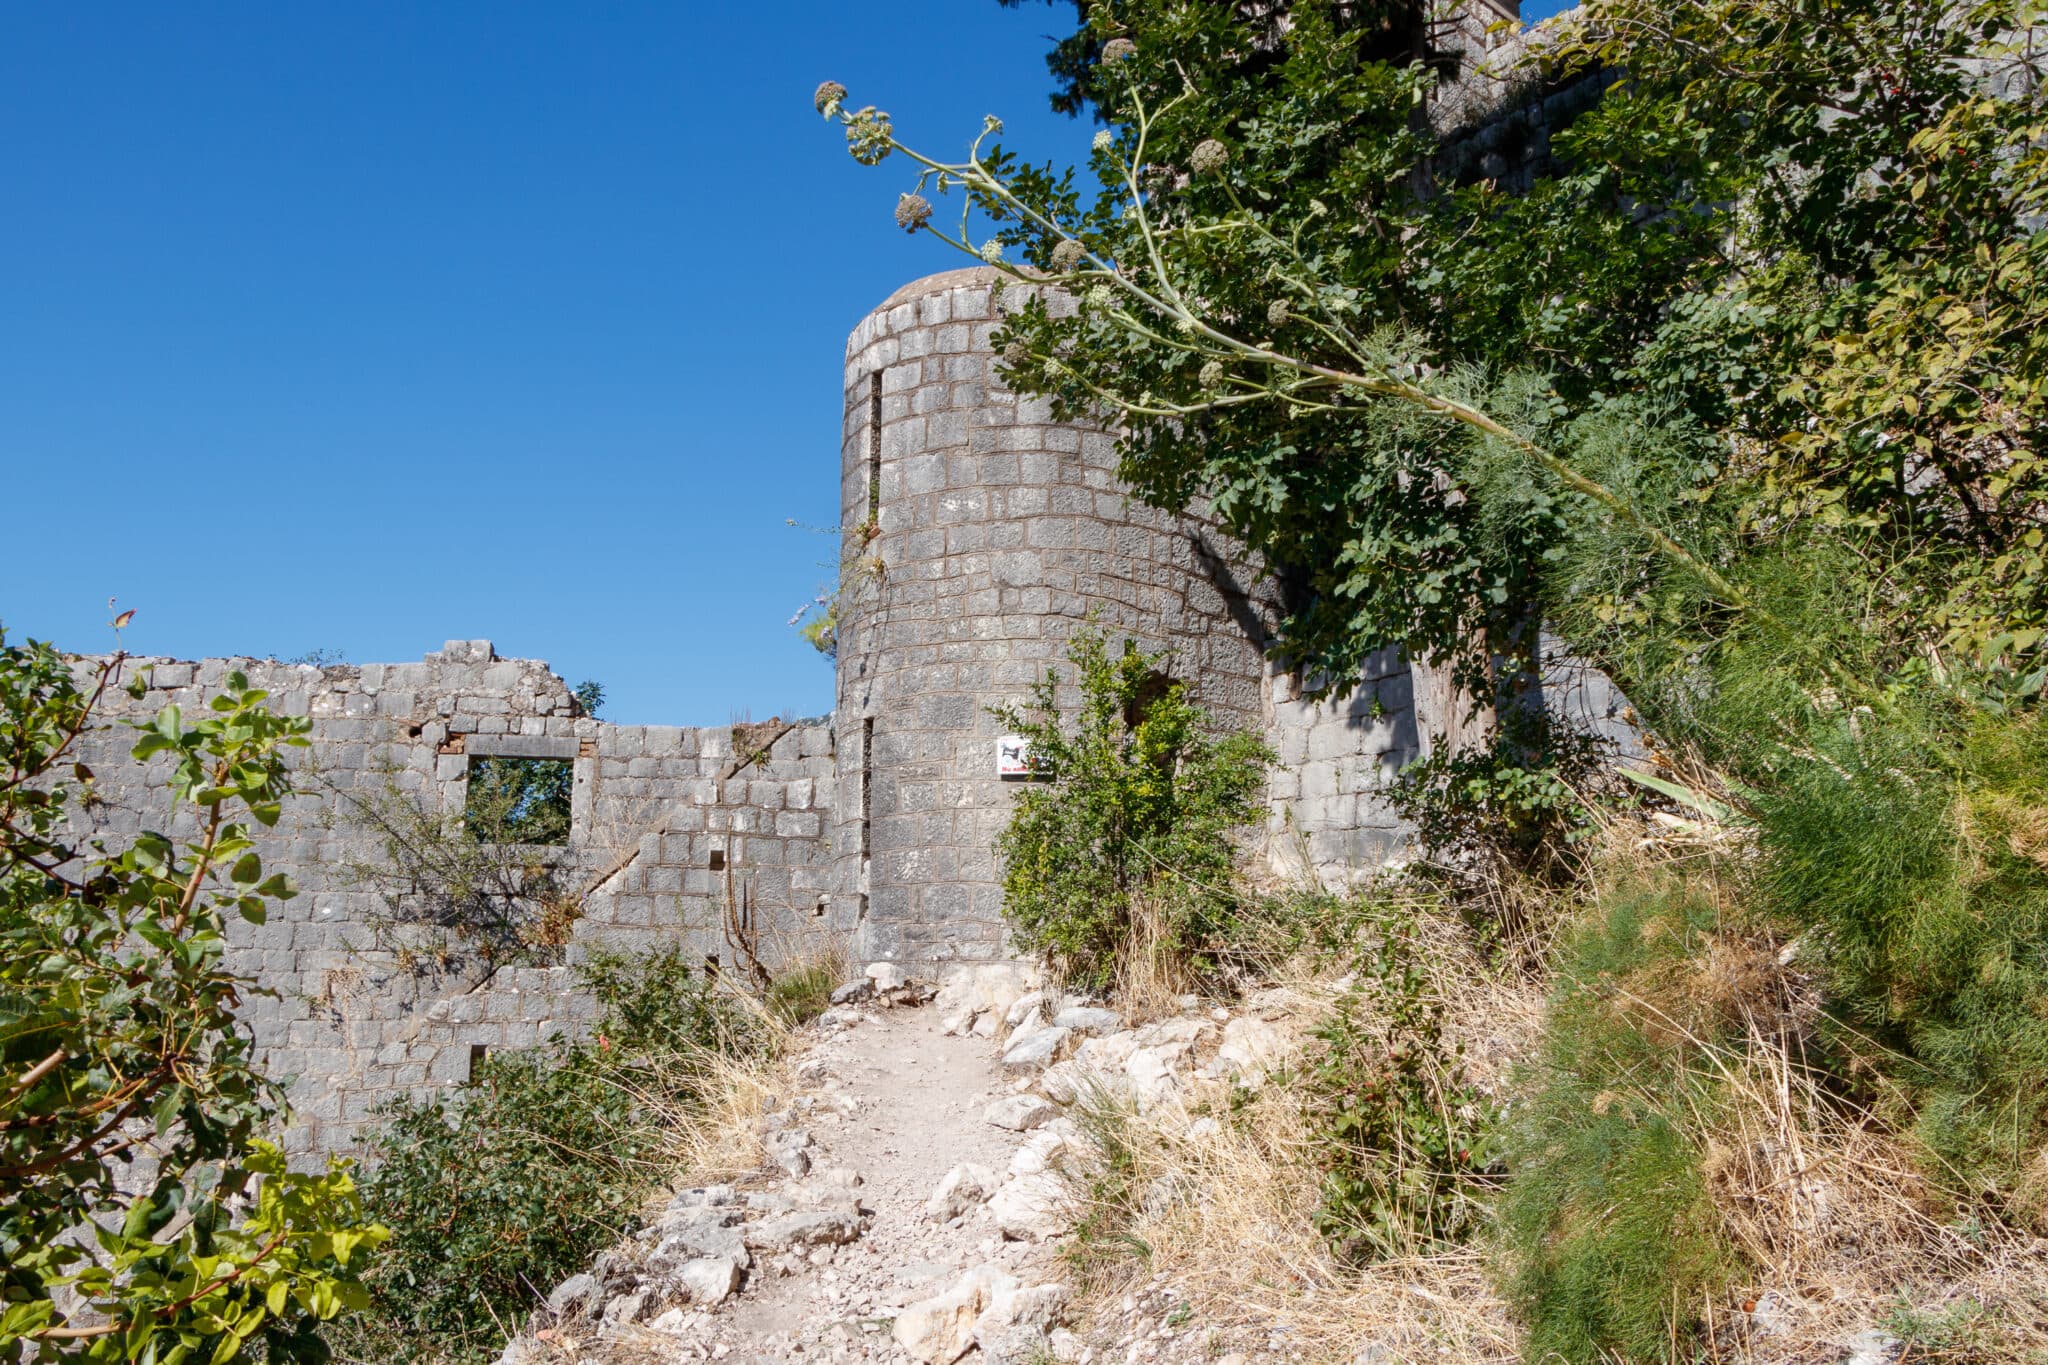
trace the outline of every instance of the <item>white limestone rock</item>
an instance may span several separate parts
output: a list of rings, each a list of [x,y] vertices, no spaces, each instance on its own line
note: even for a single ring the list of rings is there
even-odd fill
[[[1086,1006],[1070,1006],[1060,1010],[1052,1020],[1054,1025],[1064,1027],[1077,1034],[1093,1036],[1108,1036],[1121,1031],[1123,1022],[1121,1016],[1112,1010]]]
[[[1028,1132],[1055,1117],[1058,1111],[1053,1104],[1035,1094],[1023,1093],[1004,1098],[989,1105],[984,1112],[985,1120],[995,1126],[1014,1132]]]
[[[877,962],[869,965],[864,973],[876,992],[887,992],[901,989],[909,984],[911,978],[902,968],[891,962]]]
[[[1066,1029],[1047,1026],[1013,1039],[1004,1052],[1002,1062],[1004,1069],[1015,1072],[1038,1070],[1054,1062],[1070,1035]]]
[[[989,1202],[989,1210],[1004,1237],[1011,1240],[1044,1241],[1063,1235],[1070,1223],[1068,1198],[1064,1182],[1048,1171],[1015,1177],[998,1189]]]
[[[939,1183],[925,1205],[926,1216],[933,1221],[943,1223],[960,1216],[983,1203],[994,1193],[1001,1183],[994,1173],[977,1164],[964,1163],[954,1167]]]
[[[690,1303],[708,1306],[721,1303],[739,1288],[742,1278],[742,1268],[737,1262],[724,1258],[696,1258],[684,1263],[674,1275],[675,1282],[686,1291]]]
[[[863,1225],[857,1212],[850,1210],[817,1210],[780,1214],[745,1226],[742,1230],[747,1247],[772,1254],[820,1245],[848,1244],[861,1236]]]

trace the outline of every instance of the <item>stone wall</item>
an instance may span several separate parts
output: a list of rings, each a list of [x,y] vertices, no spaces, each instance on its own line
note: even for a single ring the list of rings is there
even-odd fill
[[[299,1124],[287,1138],[295,1154],[350,1149],[375,1105],[463,1080],[479,1052],[530,1045],[581,1027],[593,1003],[576,989],[572,964],[599,943],[627,949],[679,943],[693,963],[724,971],[736,967],[727,904],[746,910],[758,951],[772,963],[819,948],[833,873],[825,833],[834,791],[832,727],[818,720],[701,729],[613,725],[581,715],[565,683],[539,662],[497,659],[488,641],[457,642],[415,664],[315,668],[261,660],[129,660],[128,669],[148,669],[149,695],[136,703],[117,693],[112,721],[152,713],[167,702],[198,711],[234,668],[271,692],[274,707],[313,718],[312,745],[295,760],[298,790],[275,829],[258,833],[267,866],[291,873],[302,891],[261,925],[231,925],[228,967],[267,986],[244,1010],[270,1073],[287,1079]],[[582,908],[557,965],[484,967],[454,939],[455,957],[441,960],[434,937],[405,930],[386,938],[371,927],[392,912],[391,888],[362,876],[385,857],[365,809],[396,798],[459,819],[474,757],[560,758],[573,763],[572,827],[566,846],[531,852],[547,860]],[[142,828],[190,830],[191,812],[169,817],[161,758],[145,768],[127,759],[130,737],[117,722],[86,736],[81,757],[94,769],[102,801],[80,815],[86,835],[127,836]]]
[[[1268,864],[1277,875],[1310,878],[1336,888],[1364,881],[1405,852],[1410,831],[1387,803],[1383,790],[1404,765],[1421,757],[1437,719],[1417,695],[1414,670],[1399,650],[1389,649],[1369,658],[1355,687],[1317,700],[1308,698],[1299,675],[1276,670],[1269,676],[1266,736],[1279,761],[1269,781]]]

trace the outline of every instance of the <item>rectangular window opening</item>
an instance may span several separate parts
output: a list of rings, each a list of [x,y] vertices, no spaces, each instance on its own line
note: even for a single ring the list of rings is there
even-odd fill
[[[724,870],[726,863],[726,855],[724,850],[720,849],[710,850],[709,859],[709,869],[715,872]]]
[[[464,818],[468,832],[481,842],[495,844],[567,845],[570,836],[574,760],[496,756],[473,756],[469,758]]]
[[[880,507],[880,485],[882,458],[882,373],[876,370],[870,377],[869,414],[867,439],[868,451],[867,518],[871,525],[877,521]]]
[[[468,1057],[468,1079],[474,1080],[488,1056],[488,1044],[474,1043],[469,1046]]]
[[[720,960],[718,955],[710,954],[704,958],[704,973],[707,982],[715,982],[719,976],[720,968]]]

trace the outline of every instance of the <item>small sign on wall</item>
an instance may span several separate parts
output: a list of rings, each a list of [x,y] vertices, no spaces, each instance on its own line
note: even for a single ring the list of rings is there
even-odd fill
[[[1018,735],[1002,735],[997,738],[997,770],[999,778],[1029,778],[1035,775],[1031,760],[1029,742],[1026,737]]]

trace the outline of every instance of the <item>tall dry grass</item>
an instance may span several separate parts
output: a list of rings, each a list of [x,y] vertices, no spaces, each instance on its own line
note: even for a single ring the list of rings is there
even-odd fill
[[[1486,1250],[1476,1245],[1410,1245],[1402,1256],[1358,1268],[1340,1263],[1312,1221],[1322,1195],[1321,1138],[1298,1074],[1303,1055],[1318,1047],[1313,1034],[1350,983],[1340,957],[1269,958],[1263,986],[1247,1005],[1283,1033],[1291,1060],[1253,1090],[1220,1081],[1193,1081],[1172,1100],[1144,1108],[1100,1092],[1083,1097],[1076,1109],[1092,1153],[1073,1162],[1068,1179],[1083,1195],[1081,1232],[1069,1252],[1083,1287],[1083,1311],[1107,1324],[1134,1283],[1162,1273],[1197,1306],[1205,1330],[1260,1359],[1281,1336],[1288,1360],[1350,1362],[1367,1343],[1464,1362],[1515,1361],[1517,1333],[1489,1276]],[[1415,917],[1429,943],[1430,987],[1448,1015],[1448,1029],[1467,1049],[1469,1082],[1488,1089],[1505,1087],[1513,1057],[1525,1048],[1540,1016],[1540,995],[1522,978],[1490,968],[1463,927],[1444,916]],[[1169,988],[1156,987],[1140,1008],[1161,1008]]]

